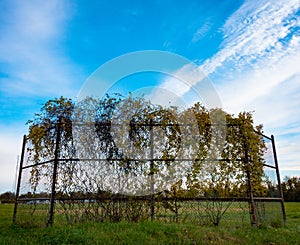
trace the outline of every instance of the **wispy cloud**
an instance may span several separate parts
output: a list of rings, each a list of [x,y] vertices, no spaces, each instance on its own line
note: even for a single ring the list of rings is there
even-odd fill
[[[228,19],[223,28],[224,36],[224,41],[219,52],[200,67],[216,81],[217,89],[220,94],[225,108],[230,112],[236,113],[242,110],[255,111],[254,115],[256,122],[263,123],[267,132],[276,134],[278,141],[278,150],[283,169],[299,169],[298,160],[300,156],[296,146],[300,137],[300,124],[299,120],[300,108],[299,96],[300,90],[300,54],[300,35],[299,31],[300,27],[299,15],[300,1],[248,1]]]
[[[300,124],[299,120],[300,110],[299,94],[300,88],[300,20],[299,16],[300,0],[285,0],[271,1],[267,0],[257,1],[248,0],[231,16],[227,20],[222,29],[224,39],[218,52],[212,57],[204,62],[199,68],[212,79],[222,100],[224,109],[231,113],[237,113],[244,110],[255,111],[254,118],[257,123],[263,123],[268,133],[275,133],[278,137],[278,150],[284,169],[300,168],[298,161],[300,155],[295,146],[300,136]],[[184,86],[177,89],[182,97],[188,91]],[[163,86],[170,87],[170,81],[164,81]],[[194,39],[202,31],[195,32]],[[290,137],[291,131],[294,136]]]
[[[298,74],[300,70],[299,64],[300,56],[300,31],[294,31],[300,28],[300,19],[296,14],[300,7],[300,1],[296,0],[282,1],[284,0],[272,1],[267,0],[257,1],[252,1],[248,0],[231,16],[227,20],[222,29],[224,38],[219,50],[214,56],[204,62],[199,68],[201,70],[213,80],[227,108],[235,111],[241,109],[241,106],[247,105],[256,100],[256,99],[269,93],[272,88],[292,77]],[[166,79],[162,82],[161,87],[166,88],[172,88],[180,97],[188,92],[191,87],[171,79]],[[195,85],[199,80],[193,73],[186,73],[184,78],[188,81],[192,81],[189,85]],[[194,34],[194,39],[201,32],[205,25]],[[175,75],[183,72],[186,68],[184,67],[174,73]]]
[[[150,91],[150,92],[146,97],[150,99],[154,103],[155,103],[167,106],[171,104],[178,107],[182,109],[189,107],[195,103],[195,98],[200,101],[209,108],[215,108],[221,106],[220,99],[213,86],[209,80],[201,70],[198,66],[191,62],[183,66],[179,69],[175,71],[165,75],[160,84]]]
[[[22,134],[26,131],[24,123],[29,119],[28,116],[32,116],[33,108],[40,107],[39,98],[47,98],[61,95],[70,97],[76,95],[76,81],[82,78],[79,73],[74,64],[69,60],[64,52],[63,44],[66,33],[67,26],[72,15],[72,8],[67,1],[55,0],[43,1],[35,0],[29,1],[5,0],[0,2],[0,94],[1,98],[0,115],[0,153],[1,157],[0,164],[0,190],[11,190],[14,176],[17,157],[20,153]],[[22,117],[22,123],[20,123],[20,117]]]
[[[14,130],[16,129],[12,130],[0,131],[1,136],[0,139],[0,145],[1,145],[0,149],[1,159],[0,164],[1,168],[0,179],[0,190],[14,191],[15,186],[13,186],[14,183],[15,171],[18,155],[20,155],[21,151],[22,143],[22,133],[18,130]]]
[[[208,33],[211,28],[211,23],[208,19],[204,24],[200,26],[194,34],[192,40],[193,43],[197,42],[203,38],[204,38],[207,33]]]
[[[4,1],[6,12],[2,12],[2,24],[0,27],[1,34],[0,41],[0,61],[5,69],[5,78],[0,78],[1,90],[6,93],[10,93],[34,95],[40,94],[49,95],[57,94],[57,87],[60,87],[60,92],[64,91],[64,93],[68,95],[72,93],[70,86],[70,78],[77,76],[71,73],[72,66],[65,56],[61,44],[64,38],[66,26],[70,17],[70,7],[66,1],[53,0],[45,2],[37,1],[14,1]]]
[[[299,10],[300,4],[299,0],[291,0],[285,1],[281,0],[275,1],[264,0],[260,1],[252,1],[248,0],[228,19],[223,28],[224,40],[221,46],[222,48],[216,55],[206,61],[202,66],[203,71],[207,74],[211,74],[213,72],[219,67],[223,67],[225,63],[231,64],[234,62],[235,68],[242,68],[252,63],[257,63],[273,54],[278,56],[277,52],[284,44],[283,40],[286,39],[287,41],[291,38],[290,35],[294,27],[299,25],[299,21],[295,18],[294,14]]]
[[[300,7],[300,1],[260,1],[260,6],[250,1],[248,1],[228,19],[223,28],[225,39],[219,52],[213,57],[205,62],[201,67],[206,73],[217,79],[217,88],[223,100],[225,107],[232,111],[236,112],[242,109],[254,109],[258,111],[276,104],[277,108],[282,108],[283,112],[281,118],[290,111],[290,114],[299,108],[298,103],[292,102],[288,99],[295,98],[294,94],[300,90],[299,78],[300,72],[300,33],[294,30],[300,29],[300,21],[296,14]],[[278,112],[273,115],[265,114],[264,120],[268,121],[276,115],[278,119]],[[280,120],[275,120],[277,124],[282,125]]]

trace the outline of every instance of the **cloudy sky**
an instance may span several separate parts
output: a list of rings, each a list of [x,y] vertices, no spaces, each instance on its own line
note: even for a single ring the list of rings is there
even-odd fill
[[[45,1],[33,0],[29,1],[3,0],[0,3],[0,193],[14,190],[14,182],[17,160],[21,150],[22,136],[27,132],[26,121],[31,118],[47,100],[62,96],[69,97],[75,100],[86,79],[102,64],[114,58],[129,52],[144,50],[160,50],[174,52],[194,62],[213,84],[222,102],[223,107],[228,113],[236,114],[241,111],[254,111],[255,124],[263,123],[266,135],[274,134],[275,138],[282,175],[300,175],[300,153],[299,149],[300,131],[300,0],[216,0],[206,1],[202,0],[180,1],[82,1],[53,0]],[[171,90],[176,88],[176,84],[168,85],[170,81],[157,76],[155,81],[157,86],[166,87]],[[139,88],[146,86],[140,81]],[[128,90],[137,88],[128,86]]]

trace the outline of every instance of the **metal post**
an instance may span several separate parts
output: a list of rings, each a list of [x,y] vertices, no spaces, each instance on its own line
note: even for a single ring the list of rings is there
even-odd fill
[[[281,206],[283,218],[284,224],[286,224],[286,214],[285,210],[284,201],[283,193],[281,183],[279,169],[277,155],[275,145],[275,139],[273,135],[271,135],[271,139],[273,152],[274,159],[276,170],[277,179],[278,187],[279,192],[281,200]]]
[[[256,207],[254,201],[253,193],[253,189],[251,180],[250,165],[249,167],[248,153],[246,156],[246,167],[247,175],[249,199],[249,212],[252,226],[256,226],[257,219],[256,218]],[[246,152],[247,154],[247,151]]]
[[[250,216],[251,226],[256,226],[257,221],[256,212],[256,208],[254,200],[253,192],[253,188],[251,178],[251,171],[249,157],[249,146],[247,140],[246,133],[241,126],[242,125],[239,125],[239,129],[242,134],[243,141],[244,155],[244,163],[246,168],[247,180],[248,189],[249,207],[249,212]]]
[[[20,162],[18,178],[17,182],[16,193],[14,209],[13,216],[13,223],[17,222],[16,221],[16,219],[18,204],[18,200],[20,192],[21,179],[23,167],[24,158],[25,150],[25,149],[27,138],[25,134],[23,137],[22,149]]]
[[[151,188],[151,194],[150,211],[151,221],[155,220],[154,219],[155,210],[154,195],[154,181],[153,177],[154,171],[154,165],[153,161],[154,157],[154,148],[153,144],[154,139],[153,132],[153,121],[151,118],[150,123],[150,160],[150,168]]]
[[[54,163],[53,170],[52,183],[50,200],[49,217],[47,224],[47,226],[51,225],[53,224],[54,208],[55,197],[56,191],[55,189],[57,176],[58,160],[60,152],[60,147],[61,129],[61,117],[56,125],[56,140],[54,156]]]

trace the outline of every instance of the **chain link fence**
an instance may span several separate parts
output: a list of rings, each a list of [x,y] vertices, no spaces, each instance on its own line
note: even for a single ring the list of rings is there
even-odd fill
[[[234,159],[244,166],[248,164],[250,168],[243,168],[247,173],[242,180],[242,184],[237,184],[239,172],[234,172],[228,179],[221,189],[216,190],[213,180],[217,176],[210,176],[209,167],[216,166],[220,169],[220,173],[231,166],[231,159],[215,159],[207,160],[198,176],[199,183],[203,183],[202,187],[191,189],[189,185],[188,171],[166,190],[161,190],[148,194],[127,195],[113,192],[109,189],[122,190],[122,173],[115,170],[121,168],[120,161],[125,159],[110,159],[107,163],[107,155],[100,150],[98,145],[91,144],[87,146],[92,153],[90,158],[78,158],[79,153],[69,150],[70,145],[62,140],[59,123],[55,128],[51,129],[56,136],[56,141],[52,148],[53,152],[42,152],[38,162],[34,159],[31,151],[32,145],[24,135],[23,146],[17,189],[13,221],[21,225],[39,226],[52,225],[54,221],[58,223],[67,224],[82,222],[118,222],[122,221],[133,222],[152,220],[163,222],[190,223],[201,225],[208,225],[238,227],[253,225],[266,225],[279,226],[285,222],[285,215],[274,138],[259,134],[265,145],[264,154],[262,161],[262,173],[260,177],[259,190],[256,190],[255,179],[251,176],[255,170],[251,165],[251,159]],[[162,162],[151,144],[147,146],[150,153],[144,154],[140,159],[136,156],[125,160],[136,163],[134,171],[151,176],[152,165],[158,165]],[[181,160],[181,166],[187,169],[198,160],[185,158]],[[167,165],[175,159],[166,159],[162,161]],[[159,133],[153,135],[152,141],[157,137],[161,137]],[[160,171],[164,174],[164,167]],[[85,136],[90,137],[88,135],[85,130]],[[140,184],[137,177],[136,182]],[[166,139],[165,144],[169,144]],[[142,184],[138,188],[143,188]]]

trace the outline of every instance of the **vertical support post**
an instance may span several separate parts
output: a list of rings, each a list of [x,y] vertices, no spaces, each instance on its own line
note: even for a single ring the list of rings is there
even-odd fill
[[[275,140],[274,135],[271,135],[271,140],[272,144],[273,154],[276,170],[277,179],[278,187],[279,192],[281,200],[281,205],[282,213],[284,224],[286,224],[286,214],[285,210],[284,201],[283,193],[281,183],[279,169],[277,156],[275,144]]]
[[[251,171],[249,157],[249,144],[247,141],[247,137],[246,132],[243,127],[241,129],[241,125],[239,125],[240,126],[239,128],[242,135],[243,140],[244,156],[244,162],[246,169],[247,180],[248,190],[249,206],[249,210],[251,225],[252,227],[256,226],[257,221],[256,212],[256,206],[254,201],[253,188],[251,178]]]
[[[56,140],[54,156],[54,162],[52,179],[51,194],[50,199],[49,218],[47,224],[47,226],[51,226],[53,223],[54,212],[55,198],[56,191],[55,188],[56,187],[57,171],[60,151],[60,147],[61,129],[61,117],[56,125]]]
[[[154,155],[154,147],[153,142],[154,144],[153,126],[153,121],[151,118],[150,123],[150,169],[151,187],[151,194],[150,209],[150,213],[151,221],[155,220],[154,219],[155,211],[154,194],[154,181],[153,177],[154,173],[154,161],[153,163]]]
[[[251,178],[251,171],[249,157],[248,147],[248,143],[246,143],[246,137],[244,137],[244,144],[245,156],[244,154],[245,159],[244,161],[246,166],[246,170],[248,186],[249,207],[249,211],[251,223],[251,226],[256,226],[257,221],[256,212],[256,208],[254,200],[253,192],[253,188]]]
[[[251,179],[251,175],[250,171],[249,160],[246,160],[246,164],[247,164],[246,168],[247,174],[248,187],[249,203],[249,211],[251,223],[251,226],[256,226],[257,219],[256,216],[256,207],[254,202],[253,189]],[[246,159],[248,159],[247,157]]]
[[[18,206],[18,202],[20,191],[21,180],[23,167],[24,159],[25,149],[27,138],[25,134],[23,137],[23,139],[21,155],[19,170],[17,183],[16,192],[15,202],[13,216],[13,223],[17,222],[16,221],[17,210]]]

